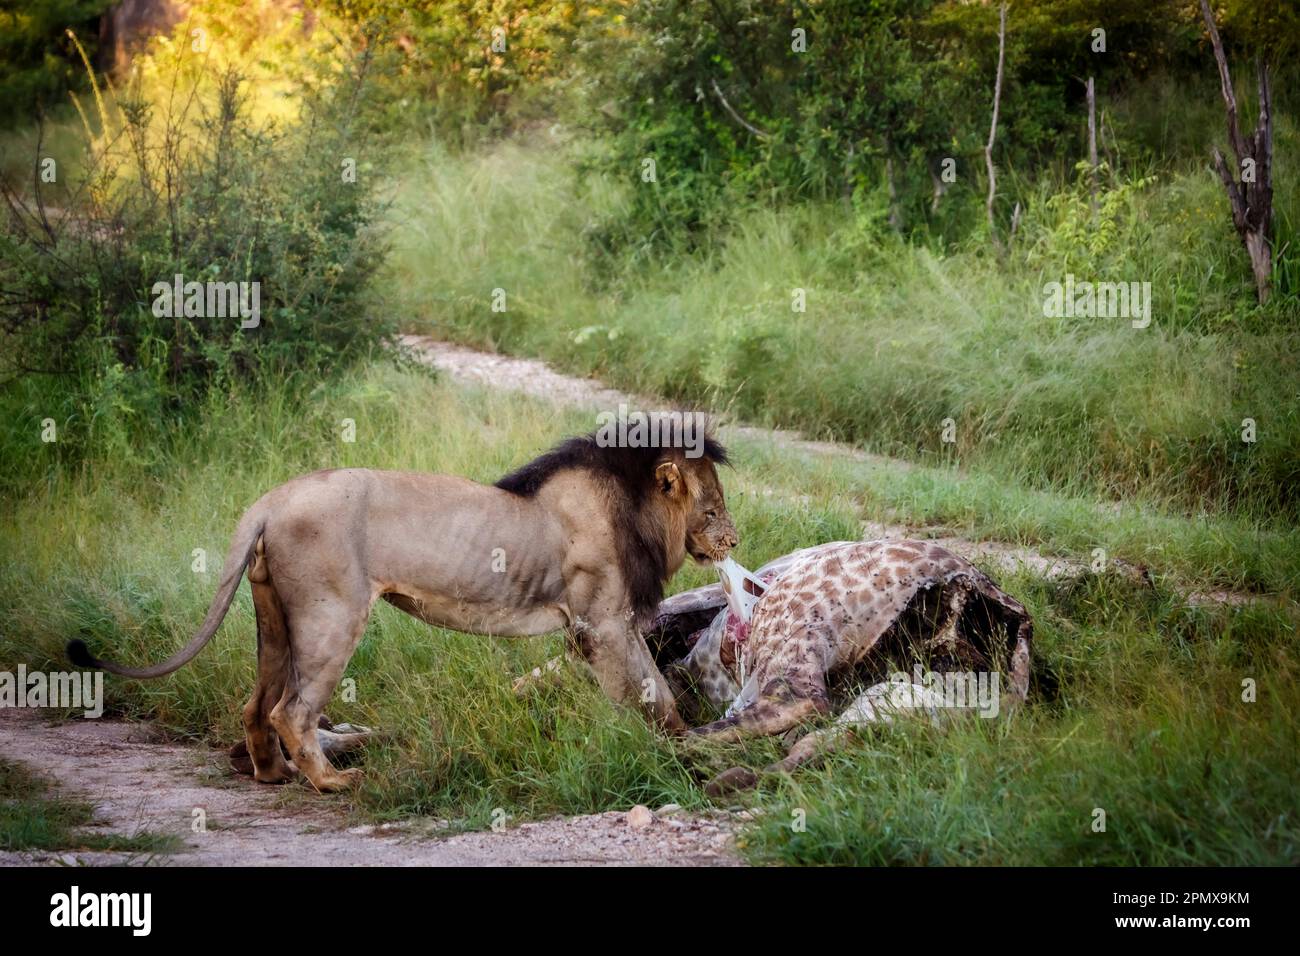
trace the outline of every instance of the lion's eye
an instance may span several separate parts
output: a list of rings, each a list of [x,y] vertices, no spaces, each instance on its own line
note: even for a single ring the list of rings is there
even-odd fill
[[[717,517],[716,512],[712,510],[705,511],[706,518],[713,520]]]

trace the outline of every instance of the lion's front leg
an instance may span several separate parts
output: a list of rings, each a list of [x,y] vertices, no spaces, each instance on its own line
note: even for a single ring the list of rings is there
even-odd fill
[[[578,619],[571,630],[571,639],[590,668],[599,686],[610,699],[626,705],[637,705],[647,712],[653,722],[670,733],[682,733],[688,728],[678,712],[672,690],[655,664],[643,638],[631,624],[608,619],[595,624]]]
[[[682,733],[688,728],[678,712],[671,688],[659,670],[634,620],[625,585],[618,573],[607,568],[598,572],[575,566],[565,574],[570,616],[568,632],[569,647],[585,661],[603,692],[614,702],[641,707],[655,724],[672,733]]]

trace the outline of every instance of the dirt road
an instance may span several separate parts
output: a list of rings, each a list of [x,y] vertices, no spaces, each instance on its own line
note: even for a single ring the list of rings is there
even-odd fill
[[[736,821],[724,811],[705,817],[670,810],[643,827],[634,827],[623,810],[507,826],[502,830],[438,836],[445,822],[431,819],[378,826],[350,826],[338,797],[306,797],[230,774],[224,753],[204,747],[160,742],[147,725],[115,721],[77,719],[56,724],[39,711],[0,709],[0,757],[20,762],[58,784],[61,792],[95,805],[97,832],[135,835],[144,831],[177,834],[186,846],[178,853],[150,857],[104,852],[0,852],[0,865],[304,865],[309,866],[738,865],[731,837]],[[195,833],[196,810],[202,810],[205,827]]]

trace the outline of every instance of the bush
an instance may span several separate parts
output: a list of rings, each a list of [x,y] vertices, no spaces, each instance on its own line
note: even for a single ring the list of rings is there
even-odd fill
[[[10,212],[0,234],[0,333],[4,336],[7,424],[24,432],[20,443],[35,441],[40,429],[26,417],[34,396],[60,426],[83,419],[67,436],[84,443],[102,417],[145,420],[178,413],[208,387],[270,370],[323,371],[366,353],[389,334],[390,322],[371,313],[365,289],[382,255],[382,240],[370,226],[379,205],[367,184],[374,153],[355,129],[356,106],[368,80],[369,56],[364,53],[338,61],[342,79],[307,90],[299,115],[279,121],[259,121],[250,107],[248,83],[232,66],[215,69],[192,57],[187,43],[150,66],[180,83],[170,96],[146,95],[140,70],[129,92],[103,98],[96,84],[97,130],[84,116],[85,166],[66,178],[56,166],[50,179],[39,150],[30,188],[8,180],[1,187]],[[173,308],[165,291],[177,277],[205,285],[202,307]],[[243,313],[212,293],[234,289],[233,283],[246,283]],[[251,325],[254,303],[260,304],[258,325]]]
[[[637,187],[620,215],[593,235],[632,246],[685,236],[695,247],[709,243],[708,226],[744,205],[740,200],[844,199],[865,213],[874,231],[888,227],[917,240],[938,233],[950,247],[983,224],[984,156],[998,56],[998,4],[934,0],[819,0],[775,4],[761,0],[649,0],[629,8],[613,7],[586,32],[576,87],[586,94],[574,120],[612,141],[599,168]],[[997,212],[1008,228],[1014,206],[1031,198],[1026,186],[1043,175],[1056,176],[1086,153],[1085,76],[1095,75],[1102,114],[1102,150],[1110,153],[1116,133],[1106,114],[1109,105],[1152,77],[1173,76],[1180,98],[1193,87],[1213,114],[1216,135],[1223,127],[1212,60],[1200,45],[1203,28],[1196,6],[1164,0],[1037,0],[1013,5],[1008,17],[1003,91],[994,160],[1002,171]],[[1272,0],[1260,24],[1235,0],[1221,14],[1223,33],[1235,63],[1245,64],[1264,47],[1274,66],[1277,90],[1290,75],[1288,44],[1263,41],[1292,21]],[[657,159],[657,184],[645,187],[635,178],[646,158]],[[1110,53],[1093,53],[1092,32],[1101,23],[1109,34]],[[1183,136],[1170,141],[1188,146],[1203,163],[1205,140]],[[1159,113],[1160,131],[1171,127],[1168,110]]]
[[[456,0],[318,0],[319,8],[354,23],[382,23],[385,30],[377,51],[394,65],[381,81],[384,105],[377,119],[388,130],[431,127],[445,140],[457,146],[469,146],[501,132],[548,118],[570,72],[572,43],[590,23],[604,20],[605,10],[558,0]]]

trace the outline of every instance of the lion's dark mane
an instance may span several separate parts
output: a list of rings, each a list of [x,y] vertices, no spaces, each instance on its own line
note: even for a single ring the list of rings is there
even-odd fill
[[[623,447],[598,443],[596,433],[567,439],[531,462],[499,479],[494,486],[522,497],[533,497],[553,477],[567,470],[582,469],[610,487],[613,512],[610,516],[615,528],[627,530],[615,542],[620,566],[638,627],[644,627],[651,621],[661,599],[668,578],[667,543],[663,539],[663,529],[644,505],[656,491],[655,468],[676,450],[685,453],[685,445],[650,447]],[[728,464],[727,451],[717,440],[706,436],[702,443],[702,456],[716,465]]]

